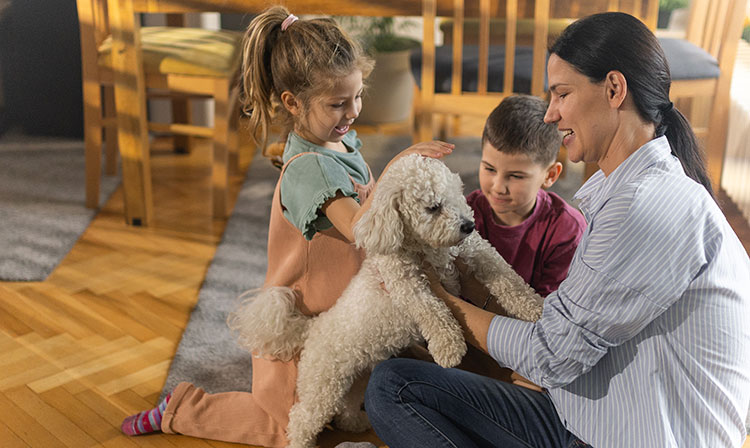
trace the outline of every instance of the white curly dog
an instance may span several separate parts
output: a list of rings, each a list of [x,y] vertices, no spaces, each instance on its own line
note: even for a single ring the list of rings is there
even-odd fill
[[[466,351],[462,329],[442,300],[434,296],[422,268],[423,259],[432,265],[448,291],[459,294],[458,270],[453,262],[458,256],[512,317],[533,321],[540,316],[542,299],[520,278],[489,243],[482,239],[474,229],[471,209],[465,201],[461,179],[438,160],[412,155],[396,160],[379,181],[369,210],[363,215],[354,228],[355,244],[365,250],[366,257],[360,270],[333,307],[313,318],[296,311],[294,293],[290,288],[266,288],[245,301],[231,316],[229,322],[243,346],[260,356],[269,356],[288,360],[299,354],[297,386],[298,400],[290,412],[287,431],[290,448],[309,448],[315,446],[317,435],[333,417],[337,428],[360,433],[370,427],[362,405],[367,376],[377,363],[397,354],[413,343],[425,340],[435,361],[444,368],[458,365]]]

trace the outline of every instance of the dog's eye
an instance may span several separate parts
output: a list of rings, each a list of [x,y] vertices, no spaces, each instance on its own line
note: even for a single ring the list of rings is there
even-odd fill
[[[438,203],[431,206],[426,208],[426,209],[428,212],[433,214],[439,212],[442,208],[442,204]]]

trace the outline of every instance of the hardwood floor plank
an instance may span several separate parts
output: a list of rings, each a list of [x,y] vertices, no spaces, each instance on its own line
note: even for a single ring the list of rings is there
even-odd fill
[[[39,421],[12,402],[4,393],[0,393],[0,420],[5,425],[10,429],[15,437],[20,439],[30,447],[55,447],[60,445],[60,442],[46,429],[41,425]]]
[[[62,385],[73,380],[80,380],[84,382],[89,382],[93,385],[97,385],[97,381],[91,379],[95,374],[125,365],[141,357],[155,355],[161,357],[170,356],[174,348],[173,342],[163,338],[155,338],[144,343],[132,344],[115,351],[108,351],[106,355],[96,357],[86,362],[75,365],[49,377],[29,383],[29,387],[36,392],[40,393]]]
[[[0,327],[3,333],[7,333],[16,336],[32,333],[33,329],[20,320],[12,313],[6,310],[0,302]]]
[[[143,358],[143,367],[130,373],[119,371],[117,377],[97,386],[104,393],[108,395],[115,394],[127,389],[131,389],[139,385],[154,379],[158,379],[163,383],[167,376],[168,371],[171,364],[171,354],[165,356],[162,353],[162,358],[167,358],[160,361],[152,361],[147,358]],[[128,368],[138,364],[129,363]]]
[[[118,362],[116,358],[118,354],[130,354],[130,358],[134,357],[136,352],[143,346],[129,334],[112,341],[107,341],[101,344],[82,347],[75,353],[52,361],[50,365],[54,365],[56,370],[54,374],[47,375],[42,377],[38,376],[26,382],[34,392],[40,393],[65,384],[70,381],[77,380],[91,373],[105,368],[113,363]]]
[[[51,446],[59,446],[61,441],[63,446],[74,448],[83,448],[96,446],[97,442],[77,426],[70,421],[63,413],[45,403],[38,394],[34,392],[25,386],[22,386],[5,392],[8,399],[34,419],[51,434],[58,440],[57,444]]]
[[[0,357],[0,367],[6,368],[8,366],[18,362],[22,362],[35,354],[28,349],[28,344],[36,344],[45,340],[35,333],[29,333],[23,336],[15,338],[10,337],[4,333],[0,333],[0,353],[3,353]]]
[[[10,428],[4,424],[5,423],[0,422],[0,446],[4,448],[25,448],[30,446],[22,440],[12,432]]]
[[[138,316],[132,316],[127,311],[130,305],[128,297],[120,295],[116,291],[112,294],[101,295],[97,295],[90,291],[85,290],[75,294],[75,298],[79,300],[83,305],[90,308],[121,330],[141,341],[149,340],[161,335],[141,323]]]
[[[43,338],[48,338],[64,332],[64,329],[53,319],[49,316],[40,315],[36,313],[33,300],[25,298],[24,295],[14,289],[2,288],[0,291],[0,308],[19,321]]]
[[[66,416],[70,421],[92,438],[99,444],[103,444],[113,440],[119,440],[122,447],[136,447],[138,446],[123,436],[119,429],[112,426],[102,417],[63,388],[58,387],[39,394],[40,398],[47,404]]]
[[[96,333],[82,323],[80,314],[74,312],[72,313],[55,297],[51,297],[40,287],[30,287],[19,292],[22,298],[18,306],[25,306],[32,310],[37,317],[46,320],[54,321],[56,329],[59,329],[59,333],[67,333],[77,339],[81,339]]]

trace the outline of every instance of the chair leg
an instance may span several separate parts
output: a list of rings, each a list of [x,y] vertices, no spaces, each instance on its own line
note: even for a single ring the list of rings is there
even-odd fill
[[[226,218],[228,214],[228,154],[230,110],[230,94],[229,81],[225,79],[217,79],[214,84],[214,120],[213,143],[212,184],[213,214],[214,218]]]
[[[91,208],[98,208],[101,176],[102,129],[102,114],[101,87],[99,83],[93,80],[87,80],[83,86],[84,112],[84,142],[85,164],[85,199],[86,207]]]
[[[105,117],[112,120],[112,123],[108,123],[104,129],[105,153],[105,173],[108,175],[117,175],[117,162],[118,152],[117,135],[116,118],[114,94],[114,88],[111,86],[104,86],[104,105]]]
[[[192,108],[189,100],[184,98],[175,98],[171,100],[172,118],[173,123],[190,123],[192,116]],[[190,143],[190,137],[186,135],[174,135],[173,140],[173,148],[175,152],[186,154],[190,153],[191,148]]]

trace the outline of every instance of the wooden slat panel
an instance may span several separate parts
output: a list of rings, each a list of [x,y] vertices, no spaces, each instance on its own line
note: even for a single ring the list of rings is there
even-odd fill
[[[673,82],[670,91],[670,99],[673,101],[678,98],[708,95],[714,91],[717,81],[714,79],[699,79],[695,80],[681,80],[678,82]]]
[[[454,94],[460,94],[462,87],[463,50],[464,34],[464,0],[455,0],[454,5],[455,10],[453,17],[453,50],[452,78],[451,91]]]
[[[515,60],[515,52],[517,32],[518,2],[515,0],[507,0],[506,17],[506,32],[504,80],[503,92],[513,92]]]
[[[423,42],[427,43],[423,45],[422,56],[421,91],[420,100],[420,110],[417,119],[418,139],[424,141],[432,139],[432,116],[431,111],[434,99],[435,79],[435,46],[436,0],[424,0],[422,16],[423,24]]]
[[[478,69],[477,92],[480,94],[486,94],[487,90],[489,63],[489,31],[490,9],[490,0],[480,0],[479,38],[478,43],[479,58]]]
[[[549,0],[536,0],[535,7],[534,41],[532,74],[531,91],[532,95],[544,96],[544,82],[546,67],[546,58],[549,27],[549,17],[550,5]]]

